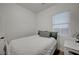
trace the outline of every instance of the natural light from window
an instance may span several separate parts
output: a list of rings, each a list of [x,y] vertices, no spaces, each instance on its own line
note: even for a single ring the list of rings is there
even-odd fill
[[[70,34],[69,33],[69,26],[70,14],[69,12],[61,12],[63,13],[59,13],[53,16],[52,18],[53,22],[52,20],[53,25],[52,23],[53,27],[52,27],[54,32],[57,32],[61,35],[65,34],[64,35]]]

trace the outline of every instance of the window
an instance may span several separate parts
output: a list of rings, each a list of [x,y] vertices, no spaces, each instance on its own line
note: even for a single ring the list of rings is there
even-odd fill
[[[53,27],[53,31],[56,32],[57,32],[61,35],[65,34],[63,35],[69,34],[69,20],[70,16],[69,18],[69,12],[62,12],[64,13],[60,13],[53,16],[52,21],[53,19],[53,25],[52,23]]]

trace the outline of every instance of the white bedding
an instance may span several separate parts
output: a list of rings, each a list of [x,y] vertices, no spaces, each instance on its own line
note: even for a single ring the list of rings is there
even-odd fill
[[[12,40],[9,44],[8,46],[7,44],[7,54],[12,55],[40,55],[51,54],[51,51],[54,52],[56,48],[56,40],[54,38],[50,38],[40,37],[37,35],[33,35],[35,36],[26,37],[14,40]]]

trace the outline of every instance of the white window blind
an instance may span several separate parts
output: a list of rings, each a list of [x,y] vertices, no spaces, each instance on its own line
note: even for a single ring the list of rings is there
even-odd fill
[[[52,19],[53,21],[52,22],[53,24],[52,25],[54,26],[52,27],[54,32],[57,32],[62,35],[64,34],[65,35],[69,34],[69,26],[70,14],[69,12],[62,12],[64,13],[60,13],[53,16]]]

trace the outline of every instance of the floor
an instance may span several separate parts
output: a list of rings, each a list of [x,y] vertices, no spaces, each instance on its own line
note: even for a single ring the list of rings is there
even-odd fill
[[[59,50],[55,50],[54,55],[64,55],[64,52]]]

